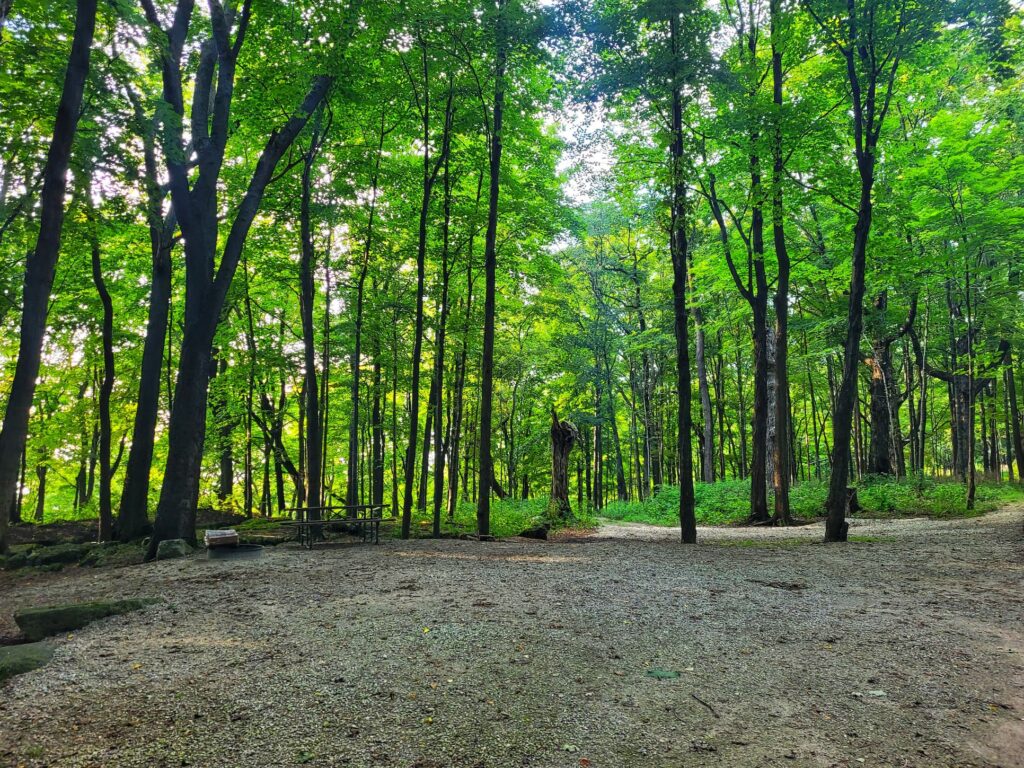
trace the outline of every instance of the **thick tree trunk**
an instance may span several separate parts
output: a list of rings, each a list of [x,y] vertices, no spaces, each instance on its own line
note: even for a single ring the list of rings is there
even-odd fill
[[[897,409],[900,396],[897,391],[890,344],[884,340],[872,345],[872,356],[869,361],[870,373],[869,389],[870,431],[867,468],[868,473],[888,476],[897,474],[899,465],[898,454],[902,452],[902,446],[897,444]]]
[[[754,388],[752,430],[752,451],[750,471],[751,485],[751,512],[749,518],[749,523],[763,523],[769,520],[767,508],[767,460],[769,451],[768,438],[768,414],[769,410],[768,387],[767,291],[758,291],[752,296],[753,323],[754,373]],[[763,259],[755,259],[755,265],[759,263],[763,272]]]
[[[18,480],[19,467],[27,436],[28,425],[41,359],[49,302],[60,245],[65,213],[64,204],[70,156],[80,114],[96,20],[97,0],[77,0],[75,29],[51,141],[43,174],[43,185],[40,199],[39,232],[34,250],[28,254],[24,281],[18,356],[0,434],[0,554],[7,551],[7,526]]]
[[[154,558],[159,542],[168,539],[183,538],[190,541],[195,539],[194,521],[199,492],[199,482],[206,425],[209,374],[212,357],[213,322],[207,320],[195,322],[186,327],[180,352],[174,408],[169,425],[169,449],[157,514],[147,558]]]
[[[148,314],[130,448],[115,529],[117,538],[125,542],[141,538],[150,532],[151,526],[148,515],[150,476],[159,408],[163,351],[167,337],[172,287],[171,252],[176,221],[172,212],[165,217],[162,209],[166,194],[160,184],[155,145],[156,121],[144,122],[141,100],[132,98],[143,139],[145,178],[151,259],[151,281]]]
[[[570,421],[560,421],[554,408],[552,407],[551,443],[552,447],[552,475],[551,492],[547,512],[548,517],[554,520],[563,521],[572,520],[573,514],[569,500],[569,482],[568,478],[569,460],[572,449],[580,438],[577,428]],[[526,487],[524,484],[524,496]]]

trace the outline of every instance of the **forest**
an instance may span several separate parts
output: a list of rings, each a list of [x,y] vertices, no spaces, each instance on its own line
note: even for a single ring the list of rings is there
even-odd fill
[[[1022,11],[1009,0],[657,0],[325,2],[90,0],[60,3],[14,0],[0,5],[0,298],[0,544],[10,525],[95,518],[97,540],[175,539],[194,539],[197,508],[272,518],[291,508],[385,503],[400,520],[400,536],[503,532],[532,516],[587,522],[603,515],[669,518],[692,543],[698,521],[783,525],[824,516],[826,540],[844,541],[856,489],[888,511],[968,514],[1014,496],[1024,462],[1021,431],[1024,64]],[[572,430],[560,472],[552,478],[552,425]]]
[[[0,765],[22,768],[276,768],[299,765],[363,768],[850,768],[1024,768],[1024,3],[1000,0],[0,0]]]

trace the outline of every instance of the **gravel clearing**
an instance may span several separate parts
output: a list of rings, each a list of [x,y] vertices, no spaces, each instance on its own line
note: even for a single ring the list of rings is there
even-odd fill
[[[168,602],[128,615],[110,618],[58,639],[51,664],[14,679],[0,691],[0,766],[351,766],[458,767],[809,766],[1024,766],[1024,509],[1017,507],[966,521],[854,521],[850,534],[871,540],[823,546],[821,525],[789,529],[701,529],[702,546],[683,548],[672,529],[608,524],[593,535],[552,542],[388,541],[378,546],[327,545],[310,553],[285,544],[249,561],[169,561],[118,569],[78,569],[32,576],[0,574],[0,634],[10,632],[15,608],[76,600],[163,596]]]

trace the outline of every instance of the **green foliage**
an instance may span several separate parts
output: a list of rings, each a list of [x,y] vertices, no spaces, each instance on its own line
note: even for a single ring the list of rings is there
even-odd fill
[[[991,482],[978,483],[976,508],[969,512],[965,506],[966,491],[961,483],[924,480],[869,477],[857,486],[858,498],[863,510],[857,517],[890,518],[925,516],[937,518],[967,517],[991,511],[1001,505],[1024,502],[1024,489],[1017,485]],[[749,517],[749,481],[723,481],[712,484],[697,484],[696,489],[696,513],[700,525],[740,525]],[[678,526],[678,489],[669,485],[645,502],[611,502],[598,515],[611,520],[667,526]],[[828,489],[826,482],[810,481],[793,485],[791,499],[793,516],[799,519],[812,520],[822,516]]]
[[[498,538],[516,536],[528,529],[549,521],[546,515],[548,496],[540,496],[527,500],[493,500],[491,508],[491,533]],[[466,533],[474,533],[476,529],[476,509],[475,504],[463,501],[458,506],[454,521],[444,519],[442,529],[444,535],[455,536]],[[597,519],[589,509],[574,509],[575,519],[569,523],[574,528],[590,528],[597,526]],[[430,532],[430,519],[421,515],[414,518],[414,531],[419,530],[421,536],[428,536]]]
[[[742,5],[683,0],[595,0],[557,5],[508,0],[501,5],[512,28],[499,200],[493,459],[507,491],[545,489],[550,476],[549,416],[552,406],[582,432],[570,468],[572,490],[599,468],[602,497],[648,495],[656,463],[667,477],[676,459],[674,337],[668,228],[673,170],[685,186],[692,323],[699,320],[713,408],[717,483],[697,485],[697,516],[706,526],[746,519],[752,417],[751,314],[736,290],[760,260],[771,286],[778,269],[773,239],[754,254],[755,208],[770,215],[766,193],[775,126],[786,154],[781,186],[785,240],[793,263],[788,370],[799,481],[791,497],[794,516],[814,519],[824,506],[839,353],[845,337],[850,243],[858,192],[845,65],[834,44],[851,31],[842,17],[853,7],[883,54],[899,49],[900,63],[878,153],[862,356],[899,330],[916,299],[921,360],[905,335],[891,341],[900,439],[911,437],[925,412],[920,471],[947,477],[953,464],[947,384],[926,370],[978,374],[987,440],[975,434],[979,463],[997,428],[998,470],[1005,475],[1013,414],[1002,375],[1020,382],[1024,329],[1020,256],[1024,249],[1024,33],[1020,8],[1001,2],[783,2],[777,30],[770,30],[767,0]],[[269,516],[298,503],[302,478],[304,356],[299,287],[301,169],[315,123],[322,131],[311,174],[310,222],[315,290],[311,336],[322,390],[326,493],[345,496],[351,434],[356,436],[360,472],[369,475],[373,403],[380,405],[385,502],[401,499],[405,439],[414,420],[422,424],[443,324],[442,438],[450,444],[461,385],[460,482],[469,483],[478,448],[484,237],[498,5],[464,0],[312,3],[257,3],[240,54],[216,205],[231,220],[273,128],[288,118],[316,73],[337,76],[326,103],[277,168],[255,218],[214,339],[218,365],[211,378],[199,506]],[[194,160],[192,146],[162,146],[162,136],[191,131],[192,84],[180,116],[164,97],[158,62],[167,42],[131,1],[102,5],[83,115],[74,150],[66,222],[24,460],[22,517],[31,519],[46,478],[40,522],[93,518],[97,511],[97,384],[101,376],[100,302],[90,276],[90,239],[95,235],[114,306],[115,380],[112,417],[115,507],[128,463],[153,274],[150,227],[170,209],[161,193],[169,161]],[[25,255],[35,242],[38,195],[72,28],[71,2],[12,4],[0,33],[0,403],[5,401],[14,371]],[[958,484],[865,478],[859,494],[866,515],[963,515],[963,490]],[[186,281],[183,243],[171,250],[171,315],[161,377],[149,508],[154,509],[166,461],[174,375],[183,340]],[[426,167],[437,158],[450,97],[450,151],[425,212],[426,274],[420,413],[410,413],[416,249]],[[611,501],[601,512],[608,518],[676,525],[679,493],[669,485],[643,503]],[[515,535],[544,515],[545,499],[494,503],[494,534]],[[189,29],[184,81],[194,82],[211,29],[203,7]],[[669,163],[672,92],[682,95],[684,168]],[[1020,498],[1010,485],[982,483],[977,511]],[[773,43],[784,58],[783,104],[775,105],[769,76]],[[473,505],[461,503],[448,533],[473,530]],[[709,205],[712,182],[727,214],[721,229]],[[704,426],[696,384],[693,399],[697,433]],[[873,428],[866,413],[860,438],[862,454]],[[220,465],[228,464],[234,487],[221,488]],[[859,371],[862,399],[868,391],[869,365]],[[156,146],[155,169],[146,168],[145,147]],[[360,498],[368,501],[371,479],[360,475]],[[735,276],[723,255],[726,245],[735,258]]]

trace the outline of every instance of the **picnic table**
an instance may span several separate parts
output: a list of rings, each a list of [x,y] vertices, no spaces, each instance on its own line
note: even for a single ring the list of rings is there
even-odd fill
[[[325,529],[350,526],[359,528],[363,542],[371,541],[378,545],[380,525],[394,521],[394,515],[385,517],[384,511],[391,508],[389,504],[365,504],[344,505],[304,506],[284,510],[293,514],[296,519],[283,523],[297,528],[297,539],[302,546],[311,550],[315,541],[324,538]]]

